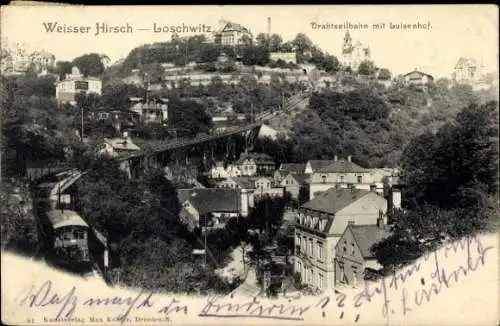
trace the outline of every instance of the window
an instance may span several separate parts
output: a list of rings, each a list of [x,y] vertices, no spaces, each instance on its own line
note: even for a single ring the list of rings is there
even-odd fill
[[[343,183],[344,181],[344,177],[342,174],[340,177],[340,182]]]
[[[319,279],[318,286],[320,289],[324,289],[324,278],[323,274],[319,273],[318,276]]]
[[[355,253],[355,247],[354,243],[351,243],[351,255],[354,255]]]
[[[344,283],[345,277],[344,266],[342,263],[339,267],[339,279],[338,277],[339,282]]]
[[[318,258],[321,262],[323,259],[323,243],[319,242],[318,243]]]
[[[358,183],[362,183],[362,176],[357,176],[357,181]]]
[[[326,183],[326,177],[324,174],[322,177],[322,183]]]
[[[345,240],[343,243],[343,252],[346,253],[347,253],[347,243]]]
[[[88,82],[82,81],[75,81],[74,86],[75,84],[75,90],[88,90]]]
[[[309,239],[310,255],[312,257],[314,257],[313,242],[313,240],[311,239]]]

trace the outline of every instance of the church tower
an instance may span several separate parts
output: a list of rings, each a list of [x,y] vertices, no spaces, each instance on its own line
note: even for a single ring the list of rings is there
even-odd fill
[[[348,29],[344,37],[344,41],[342,51],[342,65],[346,66],[350,66],[352,57],[353,48],[351,35],[350,34]]]

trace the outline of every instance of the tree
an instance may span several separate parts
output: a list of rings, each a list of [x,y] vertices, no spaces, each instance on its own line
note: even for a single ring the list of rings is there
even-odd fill
[[[60,79],[63,80],[66,74],[70,74],[73,66],[73,63],[69,61],[60,61],[56,62],[56,67],[55,71],[59,76]]]
[[[269,48],[269,41],[270,41],[267,34],[261,33],[259,33],[256,37],[257,46],[259,47],[266,48],[266,49]]]
[[[378,75],[378,79],[386,81],[391,79],[391,73],[388,69],[384,68],[381,68]]]
[[[203,132],[208,133],[212,127],[212,119],[205,111],[202,105],[194,101],[188,100],[184,101],[175,99],[170,101],[169,110],[170,123],[177,128],[188,129],[194,135]]]
[[[155,62],[143,65],[141,71],[140,70],[142,80],[144,84],[157,84],[162,82],[164,73],[164,70],[160,63],[156,62]]]
[[[295,47],[300,54],[304,54],[309,51],[310,51],[313,45],[312,41],[304,34],[303,33],[299,33],[292,42]]]
[[[2,250],[9,250],[26,255],[32,255],[37,253],[38,247],[38,241],[35,218],[30,206],[30,197],[28,189],[16,180],[12,180],[15,182],[4,182],[0,188],[1,243]]]
[[[358,72],[360,75],[369,76],[375,73],[375,68],[373,62],[365,60],[361,62],[358,68]]]
[[[95,76],[95,77],[99,76],[104,72],[105,68],[103,64],[101,59],[101,55],[96,53],[89,53],[91,54],[86,54],[78,57],[73,60],[72,65],[77,67],[84,76]]]
[[[216,62],[220,54],[220,52],[217,46],[215,45],[210,44],[206,44],[202,49],[199,62],[206,63]]]
[[[270,38],[269,43],[271,53],[272,52],[279,52],[281,48],[283,40],[281,36],[277,34],[273,34]]]

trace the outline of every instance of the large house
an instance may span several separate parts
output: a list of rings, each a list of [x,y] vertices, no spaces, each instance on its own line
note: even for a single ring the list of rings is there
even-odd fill
[[[342,51],[341,62],[342,66],[351,68],[352,70],[356,71],[361,63],[361,62],[365,61],[369,61],[371,57],[370,48],[362,45],[361,41],[357,41],[353,46],[353,40],[348,30],[347,30],[344,37],[344,41]]]
[[[271,173],[275,170],[275,163],[272,157],[267,154],[263,153],[248,153],[244,152],[246,153],[242,153],[235,165],[237,165],[242,173],[243,176],[247,176],[264,175]]]
[[[99,78],[95,77],[85,77],[82,75],[77,67],[73,67],[71,74],[67,74],[64,80],[56,82],[56,98],[59,103],[65,103],[76,104],[76,95],[80,93],[87,94],[94,93],[101,96],[102,86],[102,82]]]
[[[203,188],[196,188],[194,189],[178,189],[178,198],[182,206],[180,214],[180,219],[187,227],[191,231],[195,228],[204,226],[209,227],[223,227],[229,218],[236,217],[242,215],[242,199],[241,192],[237,189]]]
[[[276,186],[273,179],[269,177],[262,177],[254,176],[252,177],[244,176],[242,177],[232,177],[222,180],[217,183],[217,187],[221,188],[240,189],[248,193],[252,198],[251,202],[253,203],[257,199],[259,199],[263,196],[276,197],[284,197],[284,188],[280,186]],[[253,204],[249,206],[253,208]]]
[[[373,189],[380,193],[384,191],[384,183],[393,184],[398,181],[397,175],[398,171],[395,169],[367,169],[360,166],[353,162],[350,155],[345,159],[339,159],[335,155],[335,159],[328,164],[317,170],[311,174],[310,183],[310,199],[314,198],[316,195],[333,187],[348,188],[355,187],[355,188],[368,190]]]
[[[335,248],[349,223],[353,223],[357,225],[371,225],[377,223],[377,219],[381,214],[386,217],[387,205],[387,200],[375,192],[361,189],[340,189],[332,188],[301,206],[296,222],[295,235],[295,261],[294,270],[300,274],[302,283],[323,291],[334,288],[335,280],[334,266]]]
[[[220,20],[218,28],[214,32],[214,42],[221,45],[234,46],[242,45],[246,42],[252,43],[253,36],[249,29],[239,24],[223,20]]]
[[[474,58],[470,58],[460,57],[456,65],[455,65],[452,77],[455,83],[464,84],[474,84],[478,82],[480,78],[484,68],[482,64],[478,64]]]
[[[335,251],[335,285],[340,286],[356,287],[360,284],[364,284],[363,281],[377,275],[382,266],[378,263],[374,254],[371,250],[375,244],[390,236],[390,229],[383,223],[383,219],[379,218],[376,225],[363,225],[349,224],[337,244]]]
[[[411,72],[404,75],[405,83],[407,86],[411,86],[414,87],[419,90],[425,91],[427,90],[429,85],[433,82],[434,78],[430,75],[415,69],[415,70]]]
[[[164,98],[158,99],[153,99],[146,102],[144,98],[134,97],[129,99],[131,104],[130,110],[135,112],[139,115],[142,122],[146,123],[160,123],[164,122],[168,120],[168,99]]]
[[[32,68],[38,73],[40,73],[49,69],[53,68],[55,65],[55,56],[52,54],[46,51],[42,50],[43,51],[36,51],[30,54],[29,59]]]

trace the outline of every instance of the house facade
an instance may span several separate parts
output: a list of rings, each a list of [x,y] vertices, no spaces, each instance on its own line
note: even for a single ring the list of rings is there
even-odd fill
[[[343,234],[348,224],[353,222],[357,225],[374,225],[381,212],[385,217],[387,209],[387,200],[375,192],[358,189],[337,189],[333,188],[325,192],[301,206],[296,222],[295,235],[295,256],[294,271],[300,273],[301,282],[322,291],[333,289],[335,284],[335,271],[334,267],[335,251],[337,243]]]
[[[214,39],[215,43],[225,46],[236,46],[245,44],[246,39],[251,43],[253,39],[253,35],[249,29],[239,24],[224,20],[220,20],[218,28],[214,31]]]
[[[365,280],[377,275],[382,266],[378,263],[376,258],[370,249],[377,243],[388,237],[390,234],[389,228],[383,223],[383,219],[379,218],[376,225],[361,225],[349,224],[337,244],[335,250],[335,284],[339,287],[351,287],[355,288],[363,284]]]
[[[140,116],[140,120],[145,123],[162,123],[168,120],[168,99],[164,98],[160,99],[151,100],[147,102],[142,98],[130,98],[131,105],[130,110],[136,112]]]
[[[373,189],[382,194],[384,190],[384,182],[391,184],[398,183],[398,169],[385,168],[367,169],[353,163],[349,155],[346,159],[340,159],[336,158],[327,166],[319,169],[315,172],[311,174],[310,183],[310,199],[313,199],[316,195],[333,187],[344,188],[350,188],[354,187],[360,189],[369,190]]]
[[[411,72],[404,75],[405,84],[408,86],[411,86],[416,88],[420,90],[426,91],[427,90],[429,85],[433,82],[434,78],[430,75],[423,72],[421,72],[415,69],[415,70]]]
[[[241,171],[243,176],[250,176],[263,175],[273,173],[275,167],[275,163],[273,159],[269,155],[262,153],[242,153],[235,165],[238,166],[239,170]]]
[[[285,192],[289,192],[293,199],[298,199],[301,189],[304,188],[309,192],[309,181],[310,175],[302,173],[301,174],[293,173],[289,173],[279,184],[284,188]]]
[[[60,103],[69,103],[73,105],[76,103],[76,95],[80,93],[87,94],[94,93],[101,96],[102,90],[102,82],[99,78],[93,77],[84,77],[80,72],[77,67],[73,67],[71,74],[67,74],[65,79],[61,81],[56,82],[56,100]]]

